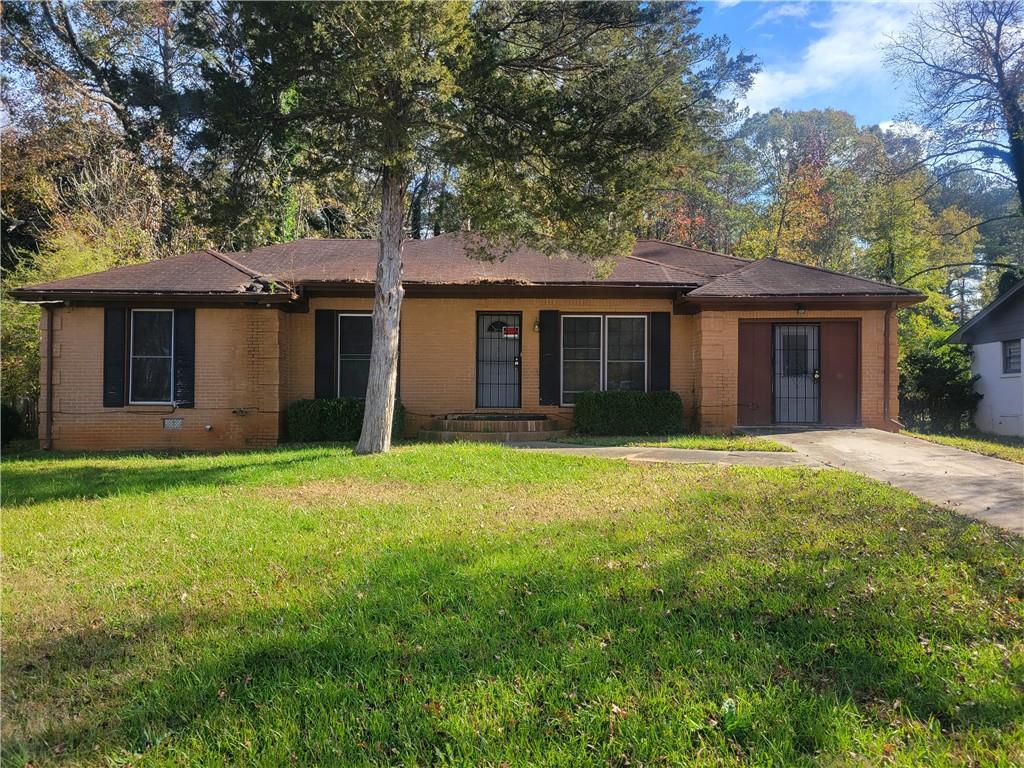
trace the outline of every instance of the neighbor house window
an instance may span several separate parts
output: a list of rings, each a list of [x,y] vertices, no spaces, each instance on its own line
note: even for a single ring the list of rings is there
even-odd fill
[[[647,386],[647,316],[562,315],[562,388],[561,401],[563,405],[573,405],[579,392],[607,390],[630,390],[645,391]]]
[[[173,372],[174,312],[170,309],[135,309],[131,312],[129,401],[133,404],[169,404],[173,402]]]
[[[1011,341],[1002,341],[1003,374],[1021,374],[1021,340],[1013,340]]]
[[[338,314],[338,332],[339,356],[337,389],[339,397],[365,398],[368,384],[370,358],[372,339],[372,316],[368,314]]]

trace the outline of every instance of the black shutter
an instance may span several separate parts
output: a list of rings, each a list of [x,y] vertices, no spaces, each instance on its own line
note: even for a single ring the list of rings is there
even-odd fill
[[[539,314],[539,352],[540,356],[539,365],[539,405],[560,405],[560,339],[559,324],[560,312],[553,310],[542,310]]]
[[[104,313],[103,387],[103,407],[121,407],[125,406],[126,328],[127,309],[118,307],[106,307]]]
[[[650,361],[649,365],[650,377],[650,391],[666,391],[670,389],[670,312],[655,312],[650,314]]]
[[[333,310],[315,310],[315,341],[314,360],[315,364],[314,383],[314,397],[318,399],[337,397],[336,374],[336,365],[338,357],[337,332],[337,312]]]
[[[174,310],[174,379],[173,388],[175,405],[179,408],[193,408],[195,404],[194,386],[195,382],[195,311],[192,307]]]

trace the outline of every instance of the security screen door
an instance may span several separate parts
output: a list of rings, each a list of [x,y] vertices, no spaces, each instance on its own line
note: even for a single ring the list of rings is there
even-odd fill
[[[476,407],[481,408],[520,408],[520,355],[522,324],[522,313],[478,313],[477,318],[477,388]]]
[[[819,326],[811,324],[795,324],[791,325],[776,325],[774,329],[774,373],[773,378],[775,413],[774,421],[778,423],[816,423],[820,421],[820,365]]]

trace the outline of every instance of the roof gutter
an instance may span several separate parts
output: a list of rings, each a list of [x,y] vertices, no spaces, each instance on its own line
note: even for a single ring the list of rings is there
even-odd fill
[[[38,291],[30,289],[13,289],[10,294],[15,298],[24,301],[44,303],[79,302],[101,303],[124,302],[211,304],[252,304],[256,305],[269,304],[287,304],[299,299],[299,295],[292,291],[271,292],[207,293],[183,293],[163,292],[82,290],[78,291]]]

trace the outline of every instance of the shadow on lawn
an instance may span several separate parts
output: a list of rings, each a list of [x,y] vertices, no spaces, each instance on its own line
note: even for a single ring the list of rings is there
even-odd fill
[[[325,458],[326,452],[307,450],[297,456],[293,448],[262,452],[209,455],[210,463],[205,466],[195,466],[195,461],[205,456],[201,454],[171,454],[163,456],[146,456],[146,467],[120,467],[113,461],[118,454],[103,457],[89,456],[89,463],[49,463],[44,470],[27,461],[4,461],[2,505],[11,506],[67,500],[102,498],[120,494],[145,494],[185,487],[216,487],[224,485],[264,481],[267,474],[311,465]]]
[[[411,545],[379,556],[360,585],[310,604],[238,614],[163,615],[140,627],[89,630],[17,653],[18,658],[41,660],[36,668],[7,668],[23,701],[47,678],[101,679],[114,690],[83,696],[89,704],[55,729],[15,734],[15,748],[37,756],[58,745],[70,758],[154,749],[167,745],[194,762],[289,764],[438,762],[439,755],[475,764],[542,760],[550,751],[568,762],[652,762],[667,754],[793,762],[836,748],[836,732],[867,723],[884,742],[893,718],[935,719],[945,727],[997,729],[1024,716],[1021,668],[1009,670],[1016,696],[959,689],[951,682],[963,677],[942,647],[1012,642],[1014,630],[983,616],[968,628],[922,615],[913,596],[871,591],[872,563],[852,559],[822,587],[819,561],[849,553],[826,549],[780,579],[749,575],[747,588],[726,598],[701,583],[698,570],[717,554],[717,541],[652,571],[569,557],[575,529],[552,527],[551,545],[523,564],[509,565],[501,543]],[[152,643],[169,643],[174,665],[153,677],[147,652]],[[722,718],[720,707],[728,696],[742,702],[734,717]],[[948,557],[957,558],[958,531],[950,529]],[[836,611],[836,594],[849,596]]]

